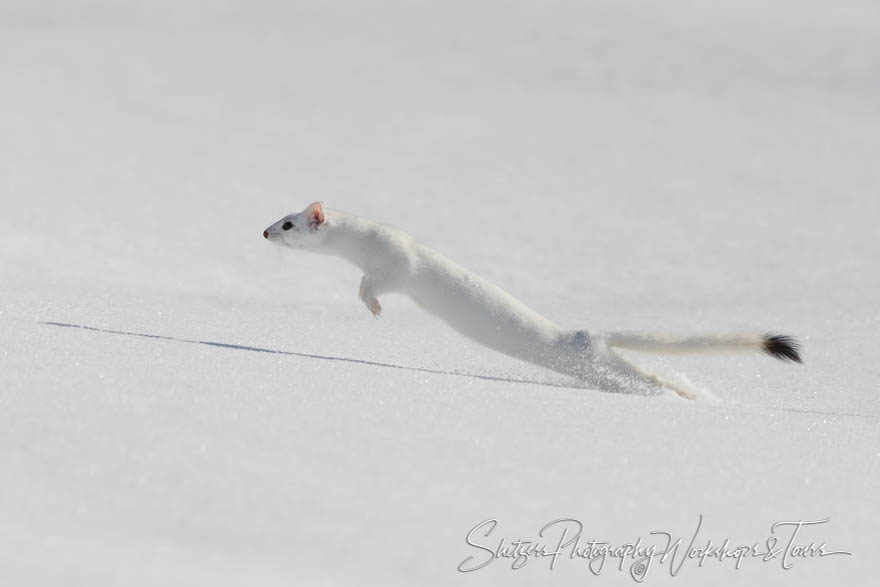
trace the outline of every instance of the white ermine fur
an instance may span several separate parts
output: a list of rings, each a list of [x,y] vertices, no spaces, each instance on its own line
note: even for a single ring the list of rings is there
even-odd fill
[[[503,290],[416,241],[404,231],[326,207],[320,202],[314,202],[302,212],[286,216],[265,230],[264,237],[280,245],[341,257],[362,269],[364,274],[360,284],[359,297],[375,317],[382,310],[378,298],[384,293],[397,292],[408,295],[419,307],[441,319],[460,333],[485,346],[513,357],[569,375],[588,385],[596,385],[606,390],[627,392],[668,388],[685,397],[693,397],[690,393],[640,368],[620,355],[617,348],[661,352],[689,352],[715,350],[761,350],[783,360],[800,361],[798,344],[791,337],[780,335],[709,336],[681,338],[623,333],[597,333],[584,330],[565,330],[532,310]]]

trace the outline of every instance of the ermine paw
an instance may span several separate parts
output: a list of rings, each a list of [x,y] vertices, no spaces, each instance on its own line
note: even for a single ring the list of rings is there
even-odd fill
[[[374,317],[378,318],[381,314],[382,308],[377,298],[369,298],[371,299],[365,300],[365,304],[369,310],[370,310]]]

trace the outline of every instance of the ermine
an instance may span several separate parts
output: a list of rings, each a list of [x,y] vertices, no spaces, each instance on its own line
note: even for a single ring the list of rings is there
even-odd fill
[[[692,393],[641,368],[618,353],[618,348],[658,352],[693,352],[715,350],[751,350],[762,351],[778,359],[800,362],[799,345],[791,336],[768,334],[724,336],[674,337],[633,333],[601,333],[585,330],[565,330],[526,306],[510,294],[417,241],[403,231],[340,211],[326,208],[322,202],[314,202],[301,212],[288,215],[268,227],[263,234],[266,239],[283,246],[341,257],[363,270],[358,296],[374,316],[378,317],[382,309],[378,296],[395,291],[407,295],[421,308],[444,321],[455,330],[480,344],[502,353],[573,377],[583,384],[597,386],[608,391],[626,392],[671,390],[681,396],[693,399]]]

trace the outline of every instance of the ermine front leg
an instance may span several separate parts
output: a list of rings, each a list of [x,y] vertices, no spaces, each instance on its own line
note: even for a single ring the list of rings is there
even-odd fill
[[[369,310],[370,310],[374,317],[379,317],[382,309],[380,304],[377,298],[376,283],[366,275],[364,275],[360,283],[359,296]]]

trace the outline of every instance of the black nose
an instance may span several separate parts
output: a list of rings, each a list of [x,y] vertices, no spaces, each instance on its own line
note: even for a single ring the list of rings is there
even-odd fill
[[[266,229],[263,233],[264,238],[268,239],[269,237],[268,229],[267,231]]]

